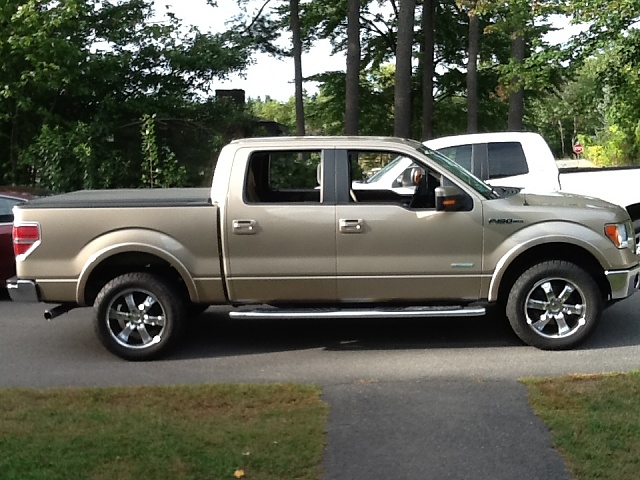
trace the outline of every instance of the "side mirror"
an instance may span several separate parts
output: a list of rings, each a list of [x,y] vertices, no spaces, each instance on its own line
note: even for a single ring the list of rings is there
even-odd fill
[[[423,169],[419,167],[412,167],[410,170],[410,181],[409,179],[410,184],[407,186],[417,186],[420,181],[425,173]]]
[[[421,178],[424,174],[424,170],[417,166],[416,166],[405,169],[402,174],[397,177],[394,181],[392,185],[393,188],[404,187],[415,187],[419,182]]]
[[[436,211],[468,211],[472,209],[473,205],[471,197],[459,189],[458,187],[449,185],[450,186],[440,186],[435,189],[436,203]]]

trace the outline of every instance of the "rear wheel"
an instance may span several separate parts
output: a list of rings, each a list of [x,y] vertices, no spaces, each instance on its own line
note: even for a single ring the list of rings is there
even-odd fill
[[[531,267],[520,276],[512,288],[507,302],[506,313],[513,330],[525,343],[543,349],[555,350],[572,348],[588,337],[594,329],[600,317],[603,303],[599,288],[590,274],[576,265],[568,262],[555,260],[540,263]]]
[[[166,353],[175,343],[183,326],[186,309],[185,302],[178,289],[173,288],[163,279],[151,274],[137,272],[122,275],[108,282],[99,293],[94,304],[94,324],[97,335],[104,346],[113,353],[127,360],[150,360]]]

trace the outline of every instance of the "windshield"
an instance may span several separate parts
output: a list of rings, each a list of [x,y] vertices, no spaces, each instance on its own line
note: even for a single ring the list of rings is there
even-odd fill
[[[488,199],[496,198],[496,194],[491,187],[475,176],[470,172],[459,165],[444,155],[425,146],[422,145],[416,149],[426,155],[449,172]]]
[[[364,183],[373,183],[383,178],[386,173],[392,169],[401,161],[403,157],[396,157],[395,159],[379,170],[365,181]]]

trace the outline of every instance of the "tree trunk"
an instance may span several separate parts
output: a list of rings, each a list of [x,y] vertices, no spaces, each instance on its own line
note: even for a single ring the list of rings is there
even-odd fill
[[[508,131],[523,131],[524,103],[524,89],[518,76],[511,80],[512,88],[516,89],[511,92],[509,97]],[[512,39],[512,46],[511,51],[512,57],[518,65],[522,65],[525,59],[526,47],[525,39],[521,34]]]
[[[360,106],[359,95],[360,57],[361,53],[360,34],[360,0],[348,0],[347,52],[346,67],[346,87],[345,110],[345,133],[348,135],[359,135],[359,116]]]
[[[479,108],[478,87],[478,71],[477,67],[478,61],[480,35],[479,26],[479,18],[475,12],[475,6],[469,9],[469,43],[468,47],[467,84],[467,133],[478,133],[478,112]]]
[[[566,156],[565,151],[565,137],[562,122],[561,120],[558,120],[558,123],[560,135],[562,155],[562,159]]]
[[[398,18],[398,37],[396,51],[395,86],[394,89],[394,135],[400,137],[409,138],[411,135],[411,91],[412,69],[412,58],[413,36],[415,13],[415,0],[400,0],[400,8]]]
[[[433,127],[434,113],[434,98],[433,94],[435,67],[434,53],[435,51],[435,26],[436,0],[424,0],[422,16],[422,26],[424,35],[423,42],[423,49],[421,61],[423,66],[422,71],[423,76],[422,81],[422,140],[427,140],[433,137],[434,131]]]
[[[290,25],[292,33],[294,67],[295,99],[296,121],[296,134],[300,136],[305,136],[305,122],[303,96],[302,58],[302,53],[301,30],[299,12],[299,0],[290,0]]]

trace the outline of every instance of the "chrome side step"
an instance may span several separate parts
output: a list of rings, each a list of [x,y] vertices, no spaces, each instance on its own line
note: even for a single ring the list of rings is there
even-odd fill
[[[261,308],[249,310],[230,311],[229,316],[233,318],[249,318],[253,319],[266,318],[335,319],[346,318],[364,319],[387,318],[408,318],[431,317],[468,317],[485,315],[487,309],[478,306],[470,307],[465,306],[429,307],[419,306],[421,307],[383,308],[371,308],[367,309],[351,308],[337,309],[339,308],[297,309]]]

